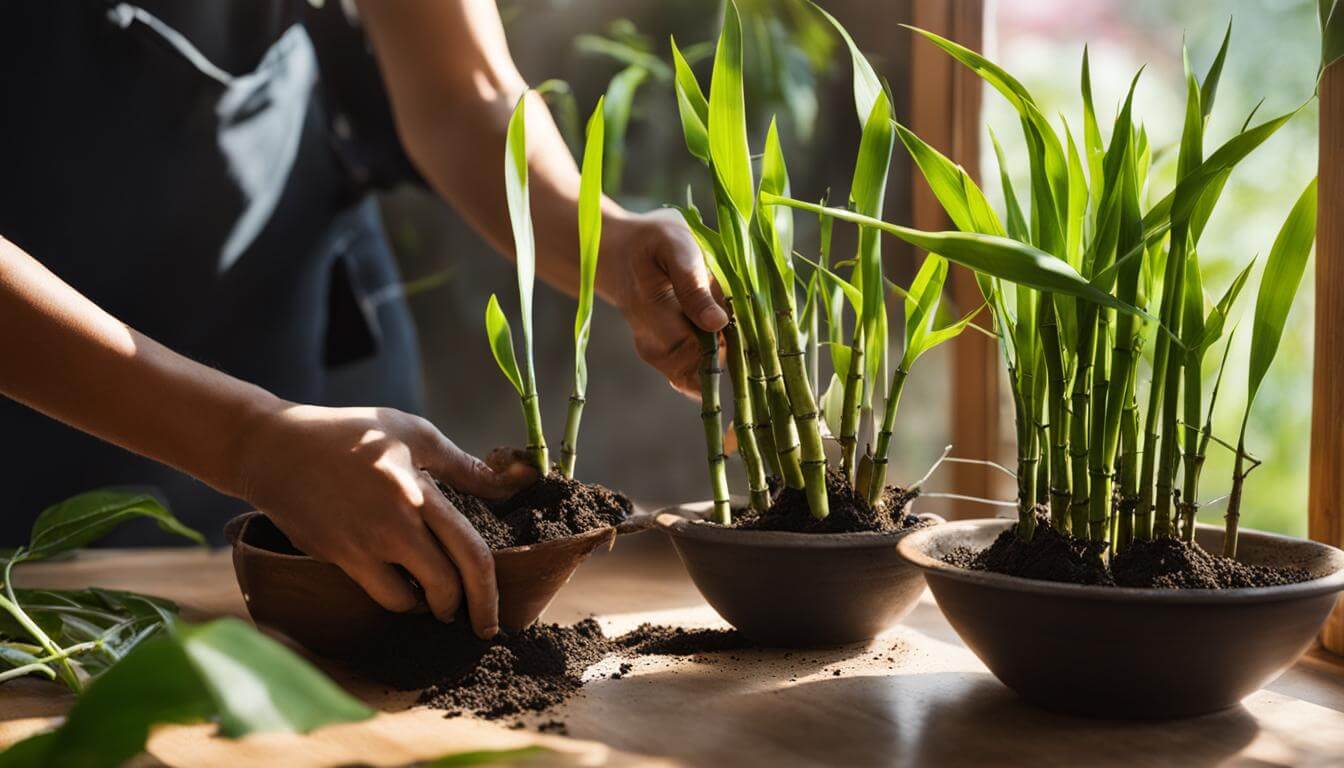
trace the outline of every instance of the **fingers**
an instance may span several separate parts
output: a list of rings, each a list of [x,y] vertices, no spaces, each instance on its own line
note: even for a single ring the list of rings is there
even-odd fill
[[[431,611],[441,621],[448,623],[453,621],[461,604],[462,592],[458,570],[427,528],[421,526],[404,543],[404,549],[399,561],[415,578],[423,589]]]
[[[413,443],[416,464],[434,477],[457,490],[488,499],[500,499],[509,497],[536,481],[538,474],[535,468],[524,462],[514,462],[505,466],[493,468],[474,456],[463,451],[426,420],[416,419],[417,438]],[[441,495],[434,489],[432,497]]]
[[[706,331],[717,332],[727,325],[728,316],[711,291],[709,277],[698,247],[682,226],[662,252],[661,261],[683,312],[696,326]]]
[[[389,564],[370,560],[349,561],[338,565],[376,602],[386,610],[400,613],[410,611],[418,603],[412,587],[402,575]]]
[[[493,556],[471,523],[436,489],[426,489],[427,502],[422,511],[424,521],[452,560],[460,577],[460,587],[465,589],[472,627],[479,637],[487,640],[499,631],[498,596]]]

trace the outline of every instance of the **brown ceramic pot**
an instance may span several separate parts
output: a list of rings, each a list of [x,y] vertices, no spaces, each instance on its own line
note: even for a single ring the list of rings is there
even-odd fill
[[[787,647],[825,647],[868,641],[908,614],[925,588],[922,574],[897,555],[896,543],[917,529],[888,533],[811,534],[730,529],[702,521],[710,502],[666,508],[655,516],[656,524],[667,533],[698,590],[719,615],[758,644]],[[942,522],[936,515],[920,515],[921,519]]]
[[[224,529],[232,548],[236,576],[251,617],[258,624],[278,631],[318,654],[339,658],[351,656],[378,640],[393,615],[379,606],[338,567],[301,554],[267,517],[256,511],[232,519]],[[502,629],[519,630],[533,623],[585,558],[599,547],[612,541],[617,529],[602,528],[571,537],[493,551]]]
[[[1242,531],[1238,559],[1248,564],[1303,566],[1316,578],[1288,586],[1221,590],[1120,588],[1053,583],[960,568],[942,561],[954,548],[982,549],[1013,524],[1011,519],[957,521],[914,533],[899,544],[900,555],[922,569],[939,606],[959,636],[1002,682],[1026,699],[1048,709],[1100,717],[1163,719],[1198,715],[1229,708],[1279,675],[1311,644],[1344,584],[1344,552],[1323,544],[1265,533]],[[1199,526],[1196,541],[1208,551],[1222,552],[1223,530],[1215,526]]]

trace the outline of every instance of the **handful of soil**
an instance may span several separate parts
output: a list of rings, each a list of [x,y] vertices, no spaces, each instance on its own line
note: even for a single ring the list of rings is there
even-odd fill
[[[1052,528],[1048,517],[1038,514],[1036,528],[1030,543],[1018,540],[1015,526],[1002,532],[988,548],[978,551],[960,548],[944,556],[944,561],[959,567],[1039,580],[1076,584],[1169,589],[1223,589],[1285,585],[1310,580],[1311,574],[1303,568],[1289,566],[1278,567],[1251,565],[1205,551],[1197,544],[1169,536],[1147,541],[1137,540],[1106,562],[1107,543],[1082,540]]]
[[[613,527],[624,521],[634,511],[629,499],[600,485],[582,483],[553,472],[509,498],[499,502],[485,500],[440,484],[439,489],[474,526],[491,550],[542,542],[575,535],[598,528]]]
[[[843,473],[833,470],[827,473],[827,490],[830,513],[825,519],[818,519],[812,515],[805,493],[802,489],[784,488],[776,493],[770,507],[762,514],[748,508],[735,513],[732,526],[739,529],[781,531],[806,533],[890,532],[921,525],[922,521],[907,511],[910,502],[919,493],[891,486],[885,488],[881,503],[877,509],[869,505],[864,495],[855,491]]]

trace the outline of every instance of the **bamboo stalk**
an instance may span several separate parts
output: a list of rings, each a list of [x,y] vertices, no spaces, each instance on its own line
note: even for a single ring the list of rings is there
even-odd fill
[[[1089,488],[1088,521],[1089,538],[1094,541],[1107,540],[1113,542],[1112,488],[1111,463],[1105,453],[1106,421],[1111,399],[1110,390],[1111,373],[1110,358],[1107,353],[1107,343],[1110,337],[1111,311],[1101,310],[1098,317],[1098,328],[1092,372],[1093,379],[1089,414],[1090,422],[1089,430],[1088,471]]]
[[[774,325],[766,315],[760,301],[749,299],[755,317],[757,342],[765,381],[772,433],[781,471],[781,477],[786,487],[800,489],[806,487],[801,465],[799,435],[795,424],[778,353],[778,340]]]
[[[738,451],[742,458],[747,477],[750,507],[762,513],[768,509],[770,501],[764,465],[754,429],[754,406],[751,400],[742,330],[735,315],[730,315],[730,322],[723,332],[726,355],[734,399],[734,428],[738,443]]]
[[[848,369],[844,383],[843,391],[839,442],[841,450],[842,471],[857,490],[857,435],[860,412],[860,403],[863,374],[863,335],[861,325],[855,328]]]
[[[1038,306],[1038,322],[1047,372],[1048,399],[1050,410],[1050,481],[1049,490],[1051,523],[1060,532],[1067,532],[1071,526],[1068,514],[1071,495],[1068,468],[1069,407],[1065,393],[1068,389],[1063,363],[1054,302],[1050,294],[1042,292]]]
[[[551,472],[548,449],[543,433],[541,416],[539,406],[539,398],[534,388],[525,393],[521,399],[528,439],[526,449],[534,465],[543,476]],[[529,381],[529,386],[534,387],[533,383]]]
[[[768,473],[778,477],[781,473],[771,420],[766,381],[762,366],[756,335],[755,321],[748,299],[729,298],[730,311],[738,325],[746,358],[749,383],[748,391],[751,403],[751,412],[754,418],[750,425]]]
[[[1201,446],[1203,442],[1201,434],[1202,402],[1201,357],[1197,351],[1191,349],[1185,357],[1183,371],[1185,384],[1184,397],[1185,458],[1181,465],[1184,473],[1181,495],[1177,508],[1182,523],[1181,536],[1186,542],[1193,542],[1198,510],[1198,488],[1201,472],[1205,459]]]
[[[1144,421],[1145,432],[1142,453],[1136,513],[1145,523],[1149,515],[1153,516],[1152,531],[1142,524],[1136,526],[1135,536],[1143,539],[1170,534],[1169,516],[1165,522],[1156,511],[1156,484],[1158,476],[1159,439],[1174,436],[1158,429],[1165,420],[1164,403],[1170,393],[1166,389],[1169,382],[1168,371],[1172,340],[1159,329],[1156,334],[1147,405]],[[1171,244],[1165,270],[1159,317],[1159,322],[1168,323],[1173,306],[1179,304],[1180,294],[1172,294],[1184,272],[1185,226],[1171,232]]]
[[[1176,476],[1176,465],[1179,454],[1177,435],[1180,407],[1180,393],[1182,380],[1183,356],[1177,356],[1167,364],[1163,394],[1161,436],[1156,479],[1156,494],[1154,510],[1154,536],[1175,536],[1173,525],[1173,493]],[[1174,300],[1170,311],[1164,313],[1167,327],[1173,335],[1179,336],[1182,317],[1181,305],[1184,292],[1185,266],[1182,262],[1176,275],[1172,296]],[[1177,259],[1177,249],[1173,248],[1168,259]],[[1184,262],[1185,249],[1181,249],[1179,261]]]
[[[885,401],[882,422],[876,434],[876,442],[872,460],[873,466],[866,493],[867,500],[871,507],[877,507],[886,484],[889,448],[894,426],[894,422],[903,388],[909,373],[898,362],[893,375],[892,382]]]
[[[820,431],[819,415],[815,397],[809,385],[794,315],[782,277],[776,270],[771,270],[771,284],[779,333],[778,344],[778,358],[794,425],[800,442],[800,468],[811,513],[818,519],[824,519],[829,513],[826,480],[827,463]]]
[[[569,399],[565,430],[562,438],[560,468],[564,477],[573,479],[577,454],[577,442],[583,410],[586,401],[584,397],[577,394],[572,394]]]
[[[1071,479],[1070,524],[1073,534],[1080,538],[1089,538],[1089,524],[1091,482],[1089,474],[1089,438],[1092,373],[1096,351],[1097,305],[1079,303],[1079,324],[1076,354],[1078,362],[1072,389],[1072,418],[1070,423],[1069,452]]]
[[[718,334],[702,331],[696,331],[701,351],[699,373],[701,396],[701,415],[707,449],[707,457],[713,500],[712,521],[726,526],[731,523],[731,511],[726,470],[726,456],[724,451],[720,383],[722,370],[719,365],[719,347]]]

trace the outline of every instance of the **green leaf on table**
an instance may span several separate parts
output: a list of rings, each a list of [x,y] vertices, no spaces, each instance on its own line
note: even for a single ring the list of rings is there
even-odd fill
[[[594,298],[595,278],[600,246],[602,218],[601,208],[603,191],[602,187],[604,132],[604,100],[600,98],[588,122],[580,181],[578,212],[579,224],[580,279],[574,331],[575,349],[575,394],[581,397],[585,394],[588,375],[586,360],[586,351],[590,336]]]
[[[200,533],[184,525],[153,497],[142,493],[129,493],[112,490],[97,490],[74,496],[49,507],[41,513],[33,524],[29,543],[19,556],[23,560],[37,560],[81,548],[104,536],[114,528],[132,519],[145,518],[155,521],[160,529],[201,544],[206,543]]]
[[[500,307],[497,296],[492,294],[487,305],[485,319],[488,338],[493,356],[499,367],[520,395],[524,395],[524,386],[515,356],[513,339],[509,322]]]
[[[1317,180],[1313,178],[1294,205],[1275,240],[1266,262],[1255,307],[1251,342],[1246,409],[1248,413],[1276,353],[1315,238],[1317,215]]]
[[[234,739],[250,733],[273,731],[307,732],[324,725],[368,719],[375,713],[348,695],[304,660],[237,619],[222,619],[203,625],[182,627],[142,643],[91,684],[57,729],[26,739],[0,754],[0,768],[59,765],[86,768],[113,768],[142,753],[151,728],[157,724],[219,721],[221,735]]]
[[[16,589],[15,596],[25,613],[60,647],[64,648],[84,643],[97,642],[97,648],[72,658],[87,675],[96,676],[119,660],[138,644],[161,631],[171,623],[178,609],[171,601],[135,593],[95,588],[76,590]],[[9,614],[0,614],[0,636],[12,639],[29,637],[27,633]]]

